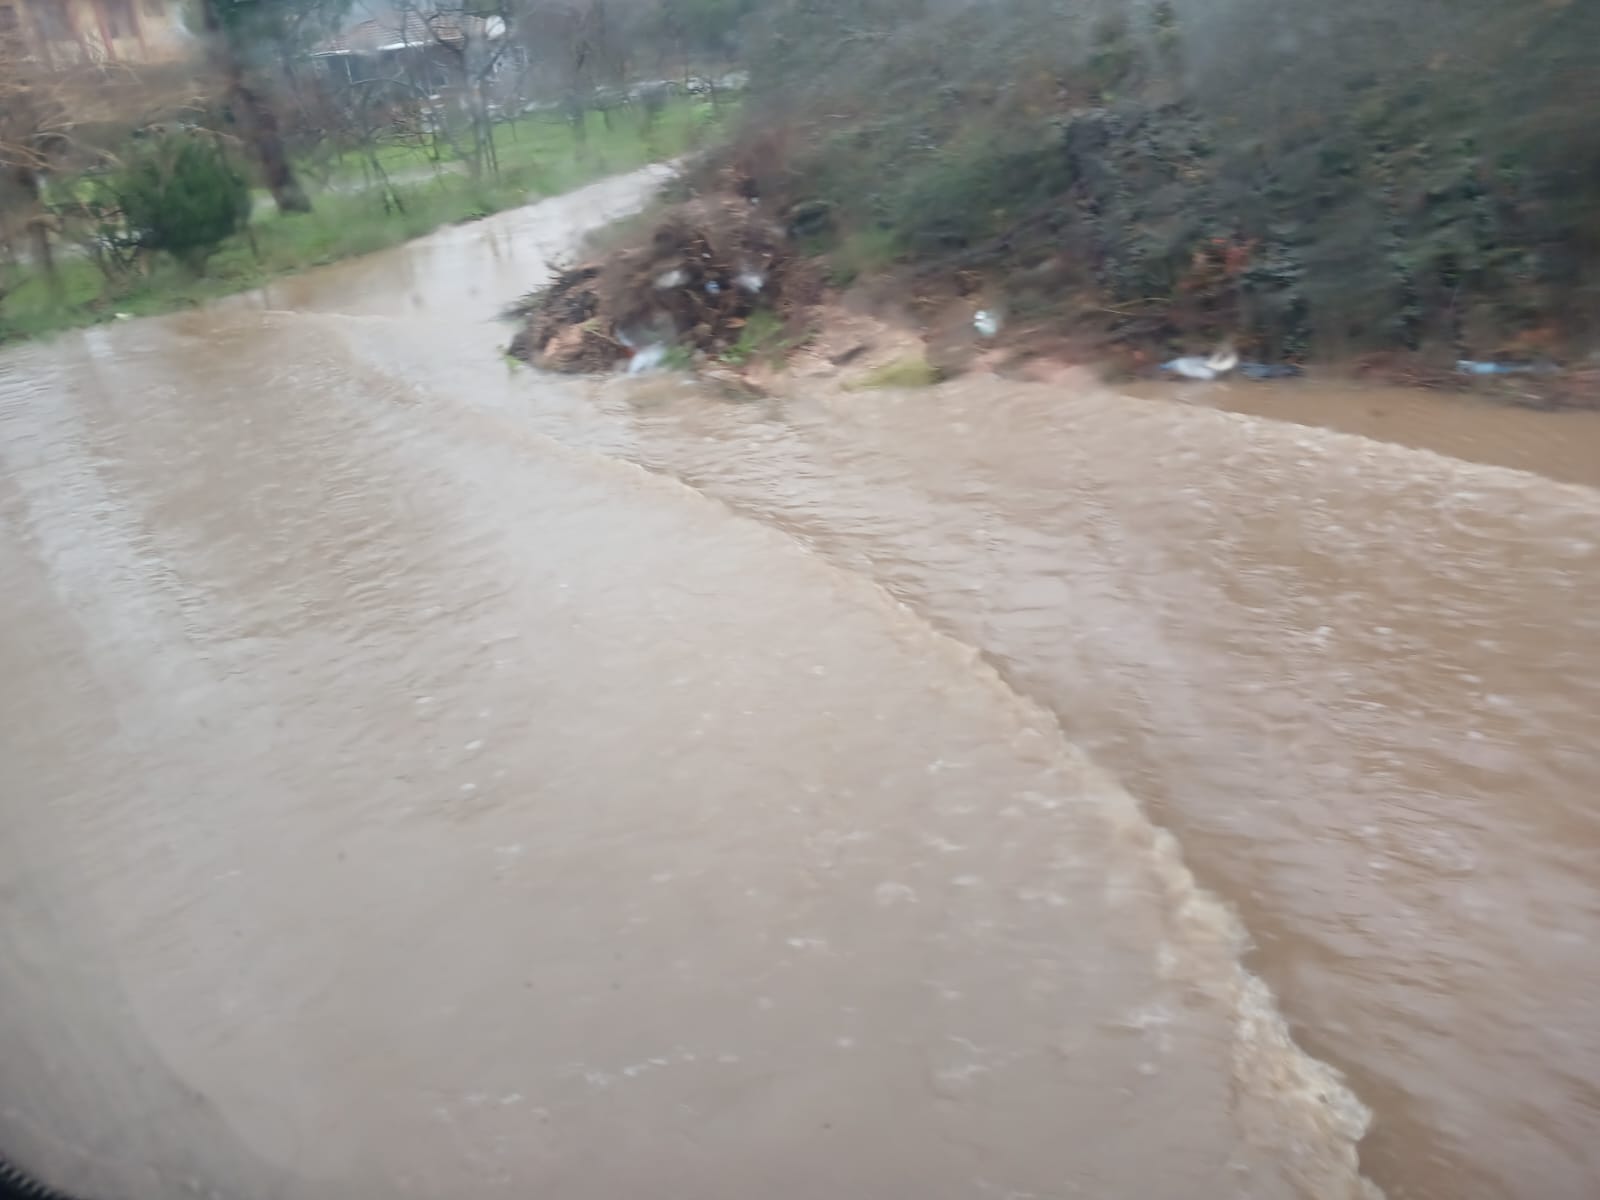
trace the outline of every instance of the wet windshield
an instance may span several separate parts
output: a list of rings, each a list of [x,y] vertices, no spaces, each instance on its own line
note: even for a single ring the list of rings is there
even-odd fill
[[[1600,1028],[1595,1016],[1600,705],[1600,348],[1593,322],[1598,7],[1587,3],[929,2],[925,0],[500,0],[464,5],[303,0],[0,0],[0,1197],[745,1197],[1562,1198],[1595,1194]]]

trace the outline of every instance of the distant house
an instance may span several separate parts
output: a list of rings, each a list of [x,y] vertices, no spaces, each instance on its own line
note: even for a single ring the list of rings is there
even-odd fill
[[[485,65],[498,62],[498,52],[507,34],[505,22],[499,17],[481,17],[458,12],[409,13],[361,22],[319,44],[310,54],[332,81],[353,84],[373,79],[403,76],[430,92],[440,93],[462,86]]]
[[[181,0],[0,0],[0,42],[19,49],[28,57],[50,68],[84,62],[170,63],[192,55],[196,44],[183,23]]]

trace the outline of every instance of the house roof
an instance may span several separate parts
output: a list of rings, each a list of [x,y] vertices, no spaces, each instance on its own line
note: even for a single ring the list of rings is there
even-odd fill
[[[407,11],[402,18],[395,16],[364,21],[323,41],[311,52],[313,57],[376,54],[436,44],[460,45],[465,39],[480,42],[497,40],[505,36],[505,21],[499,17],[481,17],[462,13],[436,12],[429,14]]]

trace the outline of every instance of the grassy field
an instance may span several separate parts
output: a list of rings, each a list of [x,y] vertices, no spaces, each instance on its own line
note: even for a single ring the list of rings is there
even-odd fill
[[[86,256],[62,252],[59,261],[60,297],[55,297],[40,274],[24,266],[0,277],[0,342],[111,320],[118,314],[143,315],[173,310],[254,286],[274,276],[395,245],[444,225],[477,218],[572,189],[589,181],[684,153],[705,139],[731,110],[714,111],[707,102],[685,99],[669,104],[649,126],[633,111],[614,112],[609,127],[600,114],[590,114],[583,140],[567,122],[536,114],[496,126],[500,174],[474,181],[460,162],[435,163],[424,148],[384,147],[382,161],[400,193],[404,209],[386,208],[379,190],[366,187],[360,160],[336,162],[310,214],[280,217],[270,205],[259,206],[248,233],[226,240],[199,277],[158,256],[138,278],[110,283]]]

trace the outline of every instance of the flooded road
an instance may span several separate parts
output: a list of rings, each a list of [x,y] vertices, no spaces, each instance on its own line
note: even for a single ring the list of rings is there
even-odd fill
[[[96,1196],[492,1196],[1355,1197],[1373,1180],[1392,1197],[1591,1197],[1600,1186],[1600,959],[1597,625],[1600,432],[1584,419],[1476,410],[1388,443],[1302,424],[1292,391],[1129,398],[1092,383],[1048,388],[975,378],[929,392],[841,394],[819,383],[760,404],[727,404],[678,379],[556,381],[502,365],[490,316],[586,223],[635,202],[638,179],[619,181],[185,316],[100,330],[0,354],[0,797],[0,1151],[48,1179]],[[1272,404],[1290,421],[1216,410]]]

